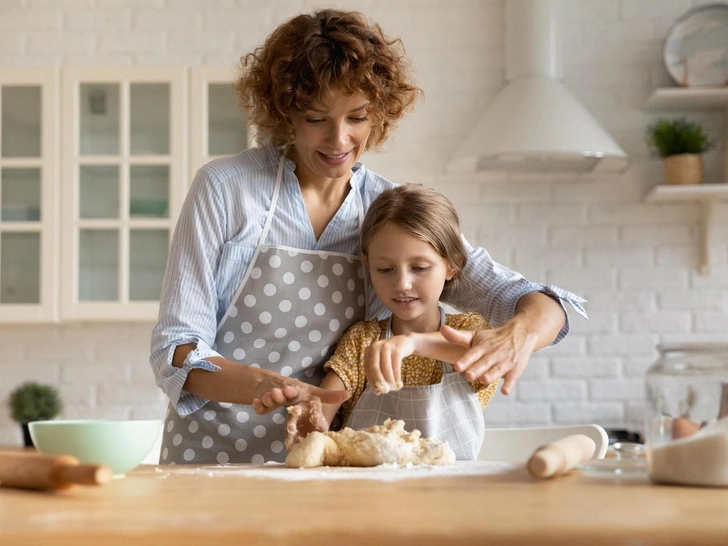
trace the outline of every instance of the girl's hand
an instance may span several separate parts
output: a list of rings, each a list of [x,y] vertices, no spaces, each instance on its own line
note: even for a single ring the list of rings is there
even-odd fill
[[[288,407],[289,414],[286,421],[284,444],[288,451],[295,443],[306,436],[311,432],[315,431],[324,432],[328,431],[330,424],[323,413],[321,400],[317,396],[312,396],[303,402]]]
[[[505,380],[501,392],[506,395],[511,393],[515,384],[526,368],[531,356],[536,349],[538,336],[531,334],[516,320],[510,320],[500,327],[495,329],[474,331],[456,330],[445,325],[439,330],[445,339],[468,349],[454,364],[453,368],[459,372],[465,372],[465,380],[470,381],[478,380],[486,386],[502,378]]]
[[[350,393],[344,390],[329,390],[314,386],[294,379],[288,378],[272,372],[267,372],[258,382],[256,389],[257,396],[252,402],[253,409],[258,415],[263,415],[283,406],[290,406],[302,402],[307,402],[314,398],[326,404],[341,404],[350,397]]]
[[[376,341],[365,349],[364,356],[364,367],[366,379],[376,394],[386,394],[387,392],[400,390],[403,385],[401,378],[401,361],[415,352],[415,344],[413,336],[407,335],[398,335],[387,339]]]

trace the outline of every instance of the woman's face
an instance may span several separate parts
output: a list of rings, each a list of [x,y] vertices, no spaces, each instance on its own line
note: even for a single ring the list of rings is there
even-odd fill
[[[368,111],[369,101],[364,95],[358,92],[351,95],[336,92],[326,104],[313,103],[306,112],[291,115],[295,136],[295,140],[290,156],[297,164],[296,173],[301,183],[328,183],[334,181],[348,182],[352,168],[364,151],[372,128],[372,123]]]
[[[386,224],[377,230],[372,237],[367,248],[367,263],[373,288],[380,300],[393,314],[399,333],[433,331],[439,329],[439,300],[446,282],[454,277],[455,271],[443,257],[435,250],[431,244],[418,238],[391,224]]]

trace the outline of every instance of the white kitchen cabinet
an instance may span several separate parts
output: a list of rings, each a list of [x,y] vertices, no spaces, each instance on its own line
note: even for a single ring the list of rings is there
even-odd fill
[[[153,320],[157,317],[159,296],[171,237],[184,195],[187,177],[187,83],[185,67],[90,66],[63,68],[62,168],[61,231],[62,235],[61,320]]]
[[[58,319],[58,271],[57,267],[58,233],[58,71],[54,69],[26,69],[5,67],[0,73],[0,323],[50,322]]]
[[[237,75],[235,66],[176,67],[164,66],[70,66],[58,68],[19,69],[5,68],[0,75],[0,323],[43,322],[86,320],[153,320],[157,318],[159,296],[171,237],[187,189],[196,170],[209,160],[237,153],[255,144],[233,87]]]
[[[190,114],[191,120],[190,143],[190,173],[192,177],[202,165],[215,158],[232,155],[255,145],[253,136],[244,114],[238,105],[238,96],[233,86],[237,78],[236,66],[198,66],[191,68],[190,89]]]

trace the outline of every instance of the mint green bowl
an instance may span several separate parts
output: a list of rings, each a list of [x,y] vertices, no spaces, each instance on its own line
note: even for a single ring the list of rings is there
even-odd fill
[[[50,420],[29,422],[29,431],[34,444],[40,453],[50,455],[70,455],[76,457],[82,463],[104,464],[110,468],[115,476],[122,476],[135,467],[148,455],[161,433],[163,421],[159,420],[127,420],[123,421],[105,420]]]

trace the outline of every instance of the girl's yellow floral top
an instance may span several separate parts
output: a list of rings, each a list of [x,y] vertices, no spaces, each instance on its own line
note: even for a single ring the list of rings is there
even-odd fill
[[[331,370],[339,376],[346,388],[353,396],[342,405],[342,422],[344,426],[366,386],[364,367],[364,351],[372,343],[386,337],[389,319],[380,320],[372,319],[355,324],[344,333],[339,340],[334,354],[324,366],[325,370]],[[416,355],[412,355],[402,360],[401,375],[404,386],[423,386],[441,383],[443,371],[440,361]],[[453,328],[463,330],[480,330],[488,328],[488,323],[480,313],[464,313],[462,314],[446,314],[445,324]],[[471,383],[483,409],[490,402],[496,391],[498,381],[486,386],[476,380]]]

